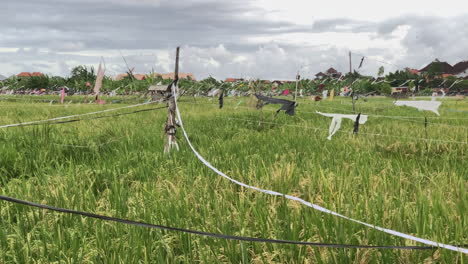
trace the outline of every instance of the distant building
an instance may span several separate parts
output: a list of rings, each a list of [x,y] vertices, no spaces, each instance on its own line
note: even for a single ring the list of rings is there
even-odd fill
[[[245,80],[242,78],[226,78],[224,82],[234,83],[237,82],[242,82]]]
[[[283,85],[284,83],[284,82],[279,80],[274,80],[272,83],[274,88],[275,87],[279,87]]]
[[[142,74],[133,74],[133,77],[137,80],[144,80],[146,79],[146,75]],[[125,78],[129,77],[128,73],[122,73],[124,74],[120,74],[115,77],[116,80],[121,80]]]
[[[446,62],[442,62],[437,59],[436,60],[432,62],[423,68],[418,71],[421,73],[428,73],[431,69],[436,71],[435,73],[442,76],[442,78],[449,77],[447,76],[452,76],[454,72],[454,70],[453,66]]]
[[[404,94],[408,92],[409,91],[409,87],[392,87],[392,93],[391,91],[392,96],[394,94]]]
[[[315,74],[316,79],[322,79],[327,77],[327,75],[322,72],[318,72],[320,73]]]
[[[133,74],[136,80],[144,80],[148,78],[149,77],[154,77],[152,78],[160,77],[165,80],[168,79],[174,80],[176,74],[172,73],[163,74],[159,73],[154,73],[152,74]],[[179,79],[185,79],[196,80],[195,76],[191,73],[179,73]],[[120,74],[115,77],[116,80],[121,80],[127,77],[128,77],[128,73],[122,73],[124,74]]]
[[[415,69],[407,68],[407,71],[412,74],[419,75],[420,71],[419,73],[419,70]]]
[[[179,79],[188,79],[196,81],[196,80],[195,76],[191,73],[179,73],[178,75]],[[175,78],[175,73],[160,74],[156,73],[155,72],[154,76],[158,76],[158,75],[162,77],[162,79],[167,79],[174,80]]]
[[[150,94],[152,97],[152,101],[159,101],[163,100],[164,96],[168,87],[167,85],[156,84],[158,85],[154,85],[150,86],[148,90]]]
[[[468,77],[468,61],[463,61],[458,63],[453,66],[453,74],[457,77],[461,78],[465,78]]]
[[[315,75],[316,79],[333,78],[340,78],[342,75],[342,73],[337,71],[337,70],[332,67],[325,72],[326,73],[320,72]]]
[[[18,78],[22,78],[39,77],[44,76],[44,74],[39,72],[35,72],[29,73],[31,72],[22,72],[16,75]]]

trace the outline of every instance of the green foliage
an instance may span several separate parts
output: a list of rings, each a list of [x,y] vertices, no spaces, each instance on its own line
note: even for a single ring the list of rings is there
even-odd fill
[[[339,94],[342,88],[347,86],[360,93],[370,93],[375,91],[385,95],[391,93],[391,87],[396,87],[404,84],[412,90],[418,91],[423,88],[451,87],[452,91],[458,92],[468,88],[468,82],[452,76],[444,79],[440,78],[434,78],[430,79],[427,75],[422,76],[411,73],[408,69],[388,73],[385,77],[386,81],[391,81],[390,85],[380,82],[373,82],[374,78],[364,76],[356,71],[347,74],[341,78],[339,82],[335,79],[328,78],[321,80],[300,79],[298,86],[298,91],[303,90],[303,94],[308,95],[316,95],[321,84],[324,84],[326,90],[335,90],[335,94]],[[92,92],[96,78],[96,74],[93,67],[89,68],[85,66],[77,66],[71,70],[70,76],[66,78],[56,76],[30,79],[24,78],[19,79],[15,77],[6,80],[0,83],[0,87],[4,87],[14,90],[23,90],[38,89],[55,90],[65,85],[75,91],[83,92],[84,94]],[[246,94],[252,91],[271,94],[273,85],[262,80],[249,80],[232,83],[220,81],[210,76],[200,81],[196,81],[189,79],[180,79],[179,83],[185,95],[206,95],[210,90],[217,89],[223,89],[228,92],[234,90],[239,93]],[[170,84],[170,79],[163,80],[161,75],[158,75],[153,72],[146,75],[145,80],[139,80],[127,76],[120,80],[115,80],[105,75],[101,91],[104,93],[114,92],[121,95],[128,94],[146,94],[149,86],[159,83],[166,85]],[[296,87],[295,81],[278,86],[274,93],[278,94],[287,89],[293,92]],[[385,69],[381,66],[376,74],[382,77],[385,73]],[[438,71],[434,67],[433,72]]]
[[[377,91],[379,94],[384,95],[390,95],[392,91],[392,89],[391,85],[385,82],[381,82],[383,83],[377,83],[373,85],[373,90]]]
[[[433,62],[429,67],[426,74],[429,79],[439,78],[442,76],[443,72],[443,68],[442,63],[436,60],[436,61]]]
[[[384,66],[380,66],[378,71],[377,76],[380,77],[384,75],[385,70]]]
[[[433,94],[433,90],[429,88],[427,88],[422,90],[418,93],[420,94],[418,95],[429,96]]]
[[[45,89],[49,87],[49,77],[47,76],[34,76],[27,78],[23,78],[27,81],[26,84],[25,88],[30,90],[37,89]]]

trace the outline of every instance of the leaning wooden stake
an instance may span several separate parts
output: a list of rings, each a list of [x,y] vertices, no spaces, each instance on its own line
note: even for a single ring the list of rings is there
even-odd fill
[[[295,103],[297,100],[297,91],[299,83],[300,77],[299,72],[298,70],[296,77],[295,89],[294,98]]]
[[[176,54],[175,72],[174,79],[173,83],[169,86],[166,92],[168,94],[167,101],[168,113],[165,127],[165,131],[167,139],[164,149],[164,153],[169,153],[174,147],[176,150],[180,150],[176,141],[176,127],[178,123],[176,119],[176,109],[175,96],[174,92],[178,92],[173,90],[177,85],[178,81],[179,51],[179,47],[177,47]]]

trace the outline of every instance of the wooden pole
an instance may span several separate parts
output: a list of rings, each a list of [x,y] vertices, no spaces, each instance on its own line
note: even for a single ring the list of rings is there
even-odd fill
[[[299,72],[298,70],[296,77],[296,83],[294,97],[294,101],[297,101],[297,94],[298,84],[300,77]]]
[[[349,73],[352,73],[352,58],[351,51],[349,51]]]
[[[176,53],[175,69],[174,76],[174,80],[172,84],[167,88],[166,93],[168,94],[167,99],[167,103],[168,111],[166,123],[165,127],[165,131],[167,139],[164,149],[164,153],[168,153],[174,148],[180,150],[176,141],[176,127],[178,123],[176,119],[176,110],[175,93],[177,93],[178,74],[179,68],[179,54],[180,48],[177,46]]]
[[[177,47],[176,51],[176,55],[175,70],[175,80],[178,80],[179,76],[178,77],[179,71],[179,57],[180,47]]]
[[[353,113],[355,113],[355,97],[354,92],[353,90],[352,97],[352,103]]]

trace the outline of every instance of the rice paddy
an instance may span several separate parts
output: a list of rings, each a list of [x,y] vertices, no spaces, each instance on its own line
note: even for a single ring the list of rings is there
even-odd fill
[[[275,115],[278,105],[268,105],[261,111],[249,106],[249,97],[225,97],[225,107],[218,110],[217,99],[183,97],[178,101],[185,128],[194,146],[209,162],[232,178],[250,185],[292,195],[358,220],[438,242],[454,245],[468,245],[468,129],[468,100],[444,99],[440,110],[441,116],[407,107],[394,107],[390,98],[372,98],[367,102],[359,100],[356,105],[357,112],[371,115],[367,123],[361,126],[357,135],[352,134],[353,122],[345,119],[340,130],[331,141],[326,139],[331,119],[315,114],[315,110],[330,113],[352,113],[351,99],[339,97],[332,101],[313,102],[309,99],[301,99],[295,116]],[[240,187],[214,173],[196,158],[179,130],[176,138],[181,149],[164,155],[164,127],[167,111],[163,109],[112,118],[89,120],[66,124],[44,125],[0,129],[0,194],[45,204],[162,225],[233,235],[328,243],[362,245],[422,245],[317,211],[281,197],[271,196]],[[340,249],[244,242],[208,238],[180,233],[143,228],[36,209],[0,201],[0,263],[319,263],[467,263],[467,255],[444,249],[418,251],[383,249]],[[70,97],[74,102],[62,105],[26,100],[2,100],[0,104],[0,125],[96,111],[134,104],[146,100],[137,97],[105,105],[83,104],[80,97]],[[424,117],[429,119],[425,130]]]

